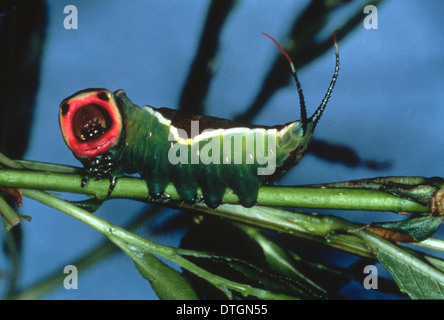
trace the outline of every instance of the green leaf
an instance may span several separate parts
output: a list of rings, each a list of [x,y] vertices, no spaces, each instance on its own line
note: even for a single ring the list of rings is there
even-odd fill
[[[429,273],[427,270],[429,266],[424,263],[422,266],[412,265],[405,261],[400,261],[394,256],[382,250],[378,256],[378,260],[383,264],[393,277],[398,285],[401,291],[407,293],[411,299],[444,299],[444,282],[438,278],[444,276],[441,272],[441,276],[436,277],[433,273]]]
[[[425,216],[415,217],[404,221],[396,222],[389,222],[381,224],[381,226],[403,234],[408,234],[412,236],[414,240],[418,241],[422,241],[428,238],[434,234],[443,222],[444,216],[433,217],[429,215]]]
[[[198,296],[189,282],[181,273],[170,267],[148,252],[141,248],[117,239],[114,237],[109,238],[124,251],[133,261],[136,267],[142,276],[150,282],[152,288],[160,299],[165,300],[197,300]]]
[[[189,257],[195,264],[224,278],[234,280],[255,287],[261,288],[271,293],[284,294],[295,298],[312,299],[326,299],[327,293],[296,268],[303,264],[297,262],[276,243],[262,234],[258,229],[241,224],[235,224],[207,217],[198,224],[193,226],[182,240],[181,247],[212,253],[205,256]],[[216,292],[205,282],[190,275],[190,279],[202,295],[210,299],[215,299],[219,298],[220,293]],[[236,298],[242,299],[242,295],[237,295]]]
[[[364,230],[361,230],[355,233],[362,238],[375,252],[377,258],[393,277],[402,292],[407,293],[411,299],[444,299],[444,273],[435,268],[426,262],[416,257],[400,247]]]
[[[277,284],[282,288],[289,287],[291,288],[300,295],[302,294],[308,298],[317,299],[325,298],[328,293],[296,268],[297,262],[294,258],[295,255],[288,254],[287,251],[271,239],[263,234],[259,229],[244,225],[237,224],[238,226],[253,239],[254,239],[261,248],[265,257],[266,262],[273,271],[276,277],[273,282]]]

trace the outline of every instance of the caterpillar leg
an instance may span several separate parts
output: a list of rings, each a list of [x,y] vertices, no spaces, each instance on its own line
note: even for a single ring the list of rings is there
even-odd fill
[[[199,187],[195,180],[191,177],[193,177],[193,169],[192,165],[178,163],[170,169],[170,178],[178,193],[184,202],[191,205],[195,204],[197,200],[197,191]]]
[[[107,196],[109,197],[113,191],[115,187],[117,181],[117,177],[113,176],[110,176],[110,185],[109,187]]]
[[[227,187],[231,188],[234,193],[238,196],[240,202],[243,206],[248,208],[254,206],[257,202],[258,190],[262,184],[261,179],[256,175],[257,169],[254,167],[250,167],[243,165],[234,165],[230,166],[222,166],[222,172],[220,175],[224,183]]]
[[[221,181],[220,178],[216,175],[210,177],[202,178],[199,182],[206,205],[212,209],[217,208],[221,203],[223,197],[225,193],[226,187]]]
[[[88,180],[93,179],[96,181],[99,181],[105,178],[109,178],[110,184],[107,196],[110,196],[115,187],[117,180],[117,176],[113,175],[114,163],[111,154],[104,154],[98,156],[81,160],[84,166],[84,172],[82,176],[81,185],[82,188],[86,186]]]
[[[93,178],[97,181],[102,180],[103,178],[103,176],[92,176],[87,172],[86,171],[82,177],[81,184],[81,188],[84,188],[86,185],[89,179]],[[117,177],[115,176],[110,175],[109,177],[110,185],[108,190],[107,197],[109,197],[112,193],[116,185],[117,181]]]
[[[190,186],[186,187],[184,187],[175,184],[176,189],[180,196],[181,196],[182,200],[188,204],[193,205],[196,203],[197,199],[197,191],[196,193],[197,188],[194,188]]]
[[[148,177],[148,176],[144,177],[149,191],[150,201],[154,200],[158,200],[161,199],[167,186],[168,182],[168,180],[164,178],[162,178],[153,173],[153,175]]]
[[[163,194],[163,192],[149,192],[149,202],[156,201],[162,198]]]

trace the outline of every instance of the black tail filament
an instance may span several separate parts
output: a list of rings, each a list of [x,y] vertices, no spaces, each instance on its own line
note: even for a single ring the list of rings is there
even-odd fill
[[[288,60],[290,64],[292,74],[296,84],[299,96],[300,104],[301,120],[303,132],[304,136],[306,133],[308,123],[312,121],[313,123],[313,130],[314,130],[322,114],[325,109],[330,98],[337,79],[339,72],[339,51],[337,43],[336,36],[338,30],[336,30],[333,35],[333,39],[335,48],[335,52],[336,60],[334,73],[331,81],[327,91],[320,105],[311,117],[307,119],[307,113],[305,101],[301,85],[298,78],[294,65],[290,57],[274,38],[269,35],[265,33],[261,33],[271,39]]]

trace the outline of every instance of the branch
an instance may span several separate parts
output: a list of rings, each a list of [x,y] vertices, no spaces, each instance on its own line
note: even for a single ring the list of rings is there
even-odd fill
[[[299,186],[286,187],[278,186],[265,186],[260,188],[257,205],[271,206],[343,210],[358,210],[400,212],[425,213],[430,212],[429,207],[407,199],[380,191],[374,190],[348,188]],[[116,186],[111,195],[107,197],[109,181],[89,181],[85,188],[80,188],[81,176],[77,174],[59,173],[11,169],[0,169],[0,187],[11,187],[83,194],[100,199],[124,198],[148,201],[149,197],[149,191],[144,180],[139,178],[125,177],[119,179]],[[240,200],[231,190],[227,190],[223,198],[223,203],[238,204]],[[174,187],[171,183],[165,190],[167,199],[176,200],[182,200]]]

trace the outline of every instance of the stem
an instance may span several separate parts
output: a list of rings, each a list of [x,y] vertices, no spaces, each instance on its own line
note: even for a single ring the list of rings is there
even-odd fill
[[[3,217],[5,221],[5,229],[8,231],[13,227],[17,225],[21,220],[21,218],[16,211],[12,208],[10,206],[0,193],[0,212]]]
[[[444,240],[435,238],[429,238],[425,240],[417,243],[413,243],[411,244],[420,247],[426,248],[438,251],[444,252]]]
[[[430,211],[429,207],[421,205],[415,202],[379,191],[374,190],[339,188],[315,187],[277,187],[265,186],[260,188],[257,204],[267,206],[346,210],[359,210],[420,213],[426,213]],[[76,174],[45,172],[8,169],[0,169],[0,186],[43,190],[84,194],[106,200],[109,186],[109,181],[89,181],[84,188],[80,188],[81,176]],[[126,198],[146,201],[149,197],[148,189],[144,180],[136,178],[125,177],[119,179],[113,192],[109,198]],[[223,199],[224,203],[238,204],[238,196],[228,189]],[[173,200],[180,200],[180,197],[171,183],[164,192]]]
[[[323,187],[319,188],[305,187],[264,187],[259,190],[258,204],[270,206],[295,207],[318,209],[351,210],[382,211],[398,212],[405,211],[409,212],[426,213],[430,210],[427,206],[423,206],[411,201],[382,192],[362,189],[334,188],[329,188]]]
[[[0,163],[8,167],[18,169],[23,169],[24,167],[18,162],[14,160],[10,159],[7,157],[2,153],[0,153]]]

